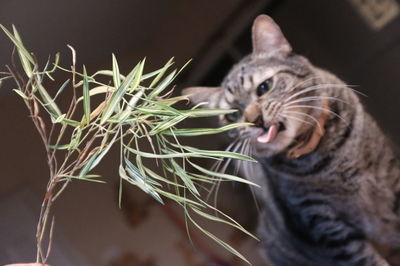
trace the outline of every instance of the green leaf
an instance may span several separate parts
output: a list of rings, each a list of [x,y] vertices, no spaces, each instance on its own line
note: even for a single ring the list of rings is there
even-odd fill
[[[1,85],[4,80],[14,78],[11,76],[7,76],[0,78],[0,87]]]
[[[36,88],[41,96],[42,102],[43,100],[43,105],[48,113],[55,118],[59,117],[62,114],[60,110],[56,104],[50,96],[46,90],[43,86],[39,80],[36,84]]]
[[[102,94],[112,92],[116,91],[115,90],[115,88],[109,86],[101,85],[103,86],[98,86],[89,90],[89,96],[93,96],[98,94]],[[83,96],[78,98],[77,102],[79,102],[83,100]]]
[[[125,157],[125,163],[128,169],[129,169],[136,174],[140,176],[140,177],[145,183],[149,183],[149,184],[158,186],[162,187],[162,185],[160,183],[149,178],[147,178],[145,171],[141,171],[141,170],[128,160],[129,159]],[[143,169],[144,170],[144,167],[140,167]],[[139,164],[138,165],[139,167]]]
[[[15,36],[10,32],[1,24],[0,23],[0,27],[14,44],[17,48],[21,63],[25,72],[29,78],[32,77],[32,68],[31,64],[35,65],[35,62],[33,58],[27,50],[22,43],[21,39],[16,29],[13,24],[13,28]]]
[[[85,66],[83,66],[83,102],[84,116],[86,124],[89,124],[90,122],[90,113],[91,111],[90,104],[89,85],[88,78]]]
[[[114,72],[110,70],[100,70],[96,72],[90,77],[93,78],[97,76],[100,75],[111,77],[114,77]],[[119,74],[120,79],[124,80],[125,78],[126,77],[121,74]]]
[[[191,118],[210,117],[214,116],[223,115],[235,112],[237,112],[237,110],[225,109],[204,108],[203,108],[199,109],[185,110],[181,111],[181,112],[187,115]]]
[[[197,157],[206,158],[204,157],[211,158],[215,158],[210,156],[197,153],[185,153],[173,152],[162,154],[157,154],[145,152],[140,151],[129,147],[125,145],[123,146],[130,152],[137,155],[147,158],[159,159],[178,158],[184,158]]]
[[[179,115],[181,116],[176,116],[161,123],[160,123],[150,131],[149,135],[154,135],[159,134],[159,133],[169,129],[182,121],[188,117],[187,115]]]
[[[137,103],[143,95],[144,93],[145,88],[143,88],[134,95],[132,97],[128,103],[125,110],[122,112],[121,113],[118,118],[118,121],[122,121],[121,122],[127,119],[131,113],[133,108],[135,107]]]
[[[173,146],[177,148],[181,148],[192,153],[200,155],[204,155],[220,158],[228,158],[242,160],[249,161],[255,163],[258,161],[249,156],[238,153],[226,151],[212,150],[207,150],[199,149],[188,146],[183,145],[171,144]]]
[[[98,165],[103,158],[109,151],[115,142],[118,136],[118,135],[116,132],[112,140],[101,149],[93,155],[94,159],[88,168],[87,172],[88,172]]]
[[[60,175],[60,177],[62,177],[70,179],[74,179],[86,181],[100,183],[106,183],[106,182],[102,180],[92,179],[95,178],[102,177],[99,175],[87,175],[81,176],[65,175]]]
[[[13,89],[14,93],[15,92],[25,100],[29,100],[31,99],[20,90],[18,89]]]
[[[96,159],[99,155],[99,152],[97,152],[92,155],[82,168],[78,176],[78,178],[80,178],[84,176],[93,168],[94,168],[93,164]]]
[[[157,174],[153,171],[146,167],[144,167],[144,169],[147,174],[148,175],[154,179],[165,183],[171,185],[179,187],[185,187],[181,185],[171,181],[166,178],[163,177]]]
[[[168,135],[174,135],[180,137],[188,137],[199,136],[215,134],[221,133],[230,130],[240,127],[248,126],[253,125],[250,123],[236,123],[232,124],[229,124],[225,126],[218,128],[205,128],[185,129],[171,129],[171,131],[164,131],[163,134]]]
[[[53,68],[48,72],[52,73],[56,70],[60,60],[60,54],[58,51],[55,56],[54,62],[53,64]]]
[[[61,145],[49,145],[48,147],[52,149],[61,150],[66,150],[70,149],[70,144],[65,144]]]
[[[65,81],[58,90],[56,94],[52,100],[52,102],[56,102],[55,101],[57,98],[62,92],[69,83],[70,80],[69,79]]]
[[[80,126],[80,122],[70,119],[63,118],[65,119],[61,120],[63,121],[61,122],[71,126],[76,127]]]
[[[121,83],[121,80],[119,68],[117,60],[114,54],[112,54],[112,73],[114,85],[115,88],[119,88]]]
[[[151,99],[152,99],[159,95],[173,80],[175,78],[176,70],[175,70],[169,74],[166,78],[161,81],[159,85],[149,94],[148,98]]]
[[[27,53],[29,56],[29,53],[23,46],[21,38],[17,30],[13,24],[13,30],[15,38],[20,44],[20,46],[17,45],[18,54],[23,68],[27,76],[30,78],[32,77],[32,73],[33,71],[31,63],[34,64],[33,62],[30,62],[30,59],[34,60],[31,58],[33,57],[29,58],[27,57]]]
[[[258,238],[249,232],[241,226],[241,225],[234,221],[232,222],[223,219],[213,215],[211,215],[202,211],[198,208],[194,206],[192,206],[191,209],[197,214],[209,220],[214,221],[220,223],[226,224],[235,228],[246,234],[255,239],[258,240]]]
[[[131,92],[133,91],[137,88],[140,83],[143,72],[145,62],[145,58],[140,64],[138,70],[136,72],[135,77],[130,85],[130,89],[126,90],[129,92]]]
[[[74,131],[70,143],[70,150],[74,150],[78,148],[81,138],[82,134],[82,130],[81,127],[77,127]]]
[[[149,87],[149,88],[153,88],[153,86],[157,84],[159,80],[163,77],[165,73],[169,68],[171,66],[174,64],[173,61],[174,58],[172,57],[164,66],[164,67],[147,75],[144,76],[144,79],[152,76],[153,74],[158,72],[158,75],[154,78]]]
[[[233,254],[235,255],[250,265],[251,265],[249,261],[241,254],[235,249],[228,244],[217,237],[203,228],[198,224],[194,221],[194,219],[188,214],[190,213],[186,213],[190,221],[201,231],[206,235]]]
[[[131,84],[134,78],[137,71],[137,69],[139,65],[137,65],[129,74],[118,89],[113,93],[111,99],[108,101],[106,106],[104,110],[100,121],[100,125],[104,124],[104,122],[108,120],[107,119],[111,117],[111,116],[123,97],[125,95],[126,91]]]
[[[190,191],[196,195],[200,195],[195,185],[191,179],[190,178],[190,177],[182,167],[172,159],[170,159],[171,165],[172,168],[178,177],[183,181],[185,185]]]
[[[175,201],[176,202],[189,205],[202,206],[202,204],[200,203],[189,199],[172,193],[162,190],[158,188],[154,188],[156,192],[165,197]]]
[[[226,179],[226,180],[239,182],[247,184],[258,187],[260,187],[259,185],[248,180],[243,178],[238,177],[233,175],[222,173],[217,172],[209,170],[206,169],[196,164],[189,161],[188,161],[192,166],[201,172],[208,175],[217,177],[222,179]]]
[[[146,183],[140,175],[140,173],[137,173],[130,171],[130,169],[125,170],[121,164],[119,167],[119,174],[121,178],[136,186],[151,196],[155,199],[162,204],[165,204],[160,196],[150,185]]]
[[[63,114],[58,117],[54,119],[53,118],[52,116],[52,123],[61,123],[65,118],[66,114]]]

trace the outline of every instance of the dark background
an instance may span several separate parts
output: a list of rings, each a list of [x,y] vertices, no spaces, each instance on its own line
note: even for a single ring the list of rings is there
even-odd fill
[[[63,1],[39,0],[35,1],[13,0],[2,0],[0,8],[0,23],[9,28],[14,23],[19,30],[27,47],[44,63],[48,56],[59,50],[62,54],[62,65],[68,67],[70,63],[69,51],[65,45],[70,43],[78,52],[78,65],[85,64],[90,72],[111,67],[111,53],[115,53],[121,66],[121,71],[126,73],[142,58],[147,57],[145,72],[161,67],[171,56],[175,56],[177,66],[182,65],[191,58],[195,59],[176,82],[178,91],[185,86],[204,85],[218,85],[230,66],[251,50],[250,39],[250,28],[252,21],[258,14],[265,13],[273,17],[279,24],[295,51],[306,56],[315,64],[334,72],[348,84],[359,85],[356,89],[366,94],[363,101],[386,133],[399,143],[400,127],[398,116],[400,112],[400,20],[398,16],[378,29],[371,26],[353,2],[360,2],[365,6],[394,1],[337,0],[304,0],[300,1],[280,0],[220,0],[186,1],[182,0],[116,1],[109,0]],[[107,185],[89,184],[74,182],[56,204],[55,213],[57,219],[55,241],[52,257],[53,265],[206,265],[210,260],[204,251],[191,249],[185,236],[159,205],[148,203],[148,197],[136,190],[131,190],[131,208],[119,211],[115,198],[115,183],[118,179],[112,160],[108,159],[98,170],[110,180]],[[33,236],[39,207],[47,179],[47,175],[44,153],[38,136],[20,99],[12,91],[13,83],[5,83],[0,89],[0,263],[34,260],[34,241]],[[5,69],[4,65],[10,63],[12,46],[4,35],[0,33],[0,71]],[[250,257],[254,265],[261,265],[255,254],[255,244],[249,239],[238,247]],[[230,239],[230,229],[210,224],[211,229]],[[242,200],[236,195],[227,205],[237,205],[241,214],[242,204],[252,204]],[[127,222],[126,212],[137,212],[139,208],[139,222]],[[224,259],[232,261],[231,256],[219,248],[216,252]],[[122,263],[116,264],[111,262],[126,258]],[[213,138],[214,145],[219,147],[219,141]],[[383,9],[381,16],[391,11]]]

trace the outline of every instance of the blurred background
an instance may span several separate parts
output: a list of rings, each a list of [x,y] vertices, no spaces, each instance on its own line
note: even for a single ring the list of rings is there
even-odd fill
[[[71,65],[67,43],[77,50],[78,66],[85,64],[89,72],[111,68],[111,53],[116,53],[122,73],[126,73],[142,58],[147,57],[145,72],[160,68],[170,57],[175,56],[176,65],[180,66],[193,57],[193,61],[176,82],[177,92],[186,86],[202,85],[217,86],[232,65],[251,50],[250,28],[254,18],[262,13],[272,16],[280,26],[296,52],[305,55],[315,64],[332,71],[349,84],[358,85],[357,89],[366,94],[363,101],[386,133],[399,143],[400,125],[398,116],[400,112],[400,36],[399,1],[393,0],[211,0],[194,1],[186,0],[118,0],[53,1],[47,0],[2,0],[0,8],[0,23],[10,28],[12,23],[16,25],[28,49],[34,52],[39,61],[44,64],[49,56],[58,51],[62,52],[61,65],[67,67]],[[111,155],[96,171],[105,176],[108,184],[73,182],[54,206],[56,223],[50,263],[57,266],[72,265],[242,265],[242,262],[197,232],[193,232],[195,248],[188,242],[181,210],[172,205],[161,207],[140,191],[130,187],[125,190],[123,208],[119,210],[117,202],[118,176]],[[23,103],[12,91],[15,85],[8,81],[0,89],[0,264],[33,261],[35,257],[35,228],[47,178],[47,169],[44,150]],[[252,231],[256,220],[254,202],[246,188],[230,186],[221,190],[220,206]],[[255,265],[263,265],[256,251],[257,243],[225,226],[209,224],[209,228],[242,252]],[[12,44],[1,32],[0,37],[0,72],[11,62]],[[222,149],[221,141],[215,138],[207,138],[206,145]],[[60,84],[68,77],[60,77]]]

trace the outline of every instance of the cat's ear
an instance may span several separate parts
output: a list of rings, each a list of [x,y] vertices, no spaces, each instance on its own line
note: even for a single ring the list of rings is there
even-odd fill
[[[290,45],[284,36],[278,25],[273,21],[273,19],[266,15],[259,15],[254,21],[252,28],[252,36],[253,54],[280,54],[285,55],[289,54],[292,50]]]
[[[221,90],[221,88],[219,87],[190,87],[182,90],[182,95],[188,95],[189,99],[190,99],[191,103],[195,105],[199,103],[206,102],[211,103],[215,97],[217,97]]]

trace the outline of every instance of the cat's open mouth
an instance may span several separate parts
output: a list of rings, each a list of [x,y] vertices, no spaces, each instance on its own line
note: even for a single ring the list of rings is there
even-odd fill
[[[263,125],[260,129],[262,129],[262,130],[261,134],[257,137],[257,142],[264,143],[268,143],[274,140],[280,132],[285,130],[286,128],[283,122],[277,122],[279,123],[275,123],[271,124],[267,127]]]

